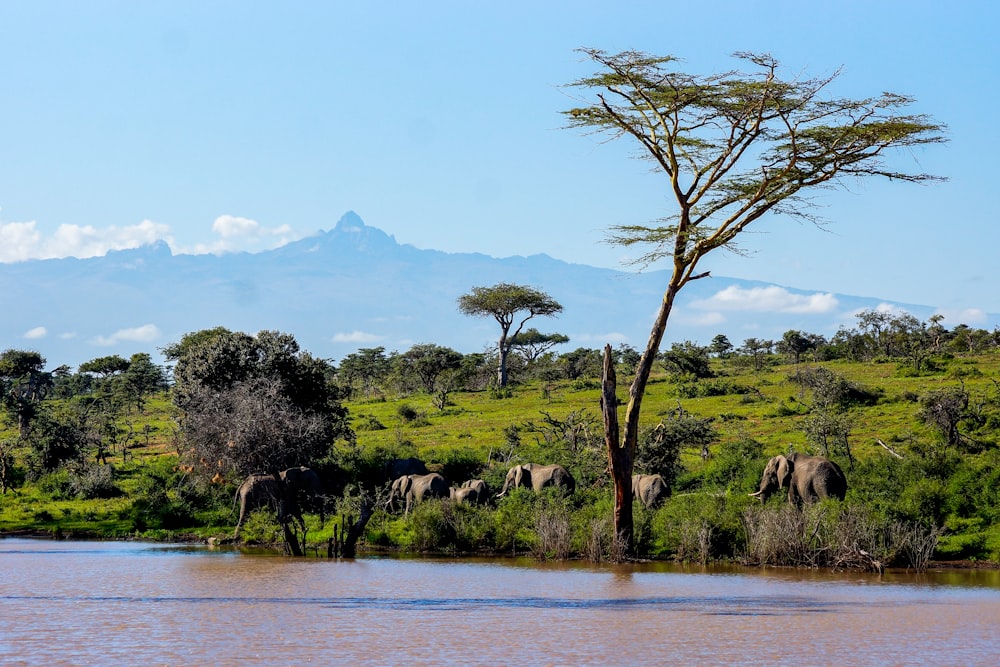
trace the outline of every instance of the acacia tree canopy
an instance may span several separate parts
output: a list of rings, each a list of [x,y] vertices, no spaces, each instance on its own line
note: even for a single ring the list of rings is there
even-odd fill
[[[505,387],[508,381],[507,360],[512,344],[512,339],[516,340],[526,322],[536,316],[552,316],[562,312],[563,307],[546,293],[530,287],[508,283],[500,283],[491,287],[475,287],[468,293],[458,298],[459,311],[467,315],[481,317],[492,316],[502,328],[497,347],[499,360],[498,361],[497,379],[499,387]],[[519,324],[511,335],[511,328],[519,319]]]
[[[521,354],[527,363],[532,363],[553,347],[569,342],[569,337],[561,333],[543,334],[533,327],[510,338],[510,347]]]
[[[619,434],[613,365],[606,362],[602,397],[607,446],[615,488],[615,537],[631,551],[633,531],[630,487],[642,398],[678,291],[689,282],[709,275],[697,270],[700,259],[721,246],[734,249],[738,234],[770,212],[818,222],[804,194],[851,179],[876,176],[917,183],[942,180],[934,175],[906,171],[889,164],[888,155],[894,149],[907,149],[944,142],[944,126],[924,115],[904,113],[912,98],[892,92],[855,100],[827,95],[828,86],[841,72],[820,78],[785,77],[776,59],[767,54],[735,53],[735,57],[745,69],[698,76],[678,71],[678,58],[631,51],[614,54],[586,47],[580,51],[600,67],[597,73],[568,84],[584,92],[581,104],[564,112],[570,127],[637,141],[642,157],[651,160],[663,174],[673,209],[655,225],[624,225],[611,227],[608,240],[614,244],[649,248],[636,262],[644,265],[667,259],[673,268],[628,395],[623,432]]]

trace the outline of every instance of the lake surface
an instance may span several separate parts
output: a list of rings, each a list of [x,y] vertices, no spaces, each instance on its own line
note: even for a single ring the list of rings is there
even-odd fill
[[[835,573],[812,571],[684,568],[662,564],[611,566],[510,561],[371,558],[337,561],[251,554],[197,546],[120,542],[63,542],[6,538],[0,541],[0,664],[7,665],[375,664],[392,665],[418,660],[424,664],[607,665],[611,664],[1000,665],[1000,571],[952,571],[922,575]]]

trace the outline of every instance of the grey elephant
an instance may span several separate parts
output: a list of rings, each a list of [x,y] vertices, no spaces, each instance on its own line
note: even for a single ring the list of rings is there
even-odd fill
[[[497,498],[503,497],[509,489],[518,487],[531,488],[537,493],[541,492],[544,487],[552,486],[561,488],[571,494],[575,488],[575,481],[570,473],[562,466],[558,464],[542,465],[529,463],[512,467],[508,472],[502,490],[497,494]]]
[[[239,504],[239,516],[234,533],[234,539],[238,538],[240,530],[246,519],[252,511],[266,507],[276,510],[279,522],[283,524],[290,518],[294,519],[304,528],[300,501],[304,499],[313,505],[318,505],[322,521],[324,520],[322,505],[322,486],[316,471],[304,466],[285,469],[277,474],[255,473],[248,475],[236,492],[234,502]]]
[[[639,500],[645,508],[653,508],[669,496],[670,490],[662,476],[658,474],[636,474],[632,476],[632,488],[635,499]]]
[[[466,480],[459,488],[452,487],[450,490],[450,498],[458,503],[473,504],[483,504],[487,501],[488,495],[488,491],[486,483],[482,479]]]
[[[763,473],[759,490],[749,495],[765,502],[776,490],[787,489],[788,501],[799,506],[804,502],[833,498],[841,500],[845,498],[847,487],[846,478],[840,467],[834,462],[820,456],[809,456],[797,453],[787,457],[779,455],[770,459]]]
[[[283,497],[284,507],[280,507],[279,517],[295,516],[302,525],[301,508],[303,501],[311,509],[317,510],[322,524],[325,520],[324,511],[324,490],[318,474],[315,470],[305,466],[301,466],[286,469],[278,474],[284,485],[284,493]]]
[[[266,507],[277,510],[281,507],[283,492],[283,485],[279,477],[273,474],[259,473],[254,473],[247,476],[237,490],[234,500],[239,506],[239,517],[235,529],[233,538],[237,540],[241,528],[248,516],[252,511]]]
[[[396,511],[398,501],[405,499],[405,511],[407,515],[413,504],[429,498],[448,498],[450,494],[449,486],[442,475],[438,473],[431,473],[424,475],[407,475],[397,478],[392,484],[387,506],[390,511]]]

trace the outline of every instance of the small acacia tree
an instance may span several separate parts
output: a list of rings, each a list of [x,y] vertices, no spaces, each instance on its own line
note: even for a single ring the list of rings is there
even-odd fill
[[[0,405],[15,417],[21,438],[27,437],[31,422],[38,413],[38,406],[53,385],[52,374],[44,371],[46,360],[36,351],[9,349],[0,354]]]
[[[507,360],[514,341],[516,341],[526,322],[536,316],[553,316],[563,311],[562,306],[547,294],[530,287],[507,283],[500,283],[491,287],[474,287],[470,293],[461,296],[458,300],[459,309],[463,314],[480,317],[493,316],[500,325],[501,331],[497,347],[498,355],[497,383],[501,387],[506,387],[508,382]],[[511,328],[521,314],[520,323],[511,335]]]
[[[782,78],[778,60],[766,54],[738,53],[734,55],[748,71],[736,70],[702,76],[676,71],[677,58],[629,51],[613,55],[594,49],[580,50],[601,68],[595,75],[569,84],[594,95],[565,113],[570,127],[634,139],[666,178],[666,188],[675,205],[674,211],[655,226],[626,225],[613,227],[608,241],[625,247],[646,243],[650,249],[637,262],[647,265],[666,258],[673,266],[647,343],[629,391],[622,434],[619,429],[615,378],[610,346],[606,346],[602,400],[607,445],[615,492],[614,523],[617,541],[631,552],[633,534],[631,480],[643,396],[678,291],[691,281],[709,275],[698,271],[699,261],[715,248],[730,247],[746,227],[768,214],[782,214],[817,222],[802,194],[847,180],[877,175],[912,183],[941,180],[928,174],[910,173],[889,167],[883,158],[888,150],[943,142],[943,126],[923,116],[902,113],[912,99],[892,92],[864,99],[833,98],[824,92],[840,72],[822,78]]]

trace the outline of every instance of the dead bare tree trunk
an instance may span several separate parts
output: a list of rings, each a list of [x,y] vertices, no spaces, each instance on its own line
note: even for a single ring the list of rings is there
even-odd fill
[[[285,542],[290,551],[292,556],[299,557],[303,556],[304,554],[298,538],[295,532],[290,526],[290,522],[284,521],[281,523]],[[303,545],[305,535],[303,533]]]
[[[359,518],[345,532],[341,552],[344,558],[355,558],[356,554],[356,546],[357,542],[363,534],[366,526],[373,513],[374,503],[371,499],[366,498],[362,500]]]
[[[611,473],[615,488],[614,529],[618,545],[627,556],[633,553],[634,527],[632,513],[632,499],[631,478],[640,425],[639,421],[642,401],[677,292],[689,280],[705,277],[708,273],[692,276],[690,272],[694,265],[693,261],[688,265],[676,261],[673,275],[667,287],[651,331],[647,346],[637,366],[636,374],[629,391],[629,401],[626,407],[624,433],[620,435],[617,415],[616,382],[610,344],[605,346],[602,388],[602,408]]]
[[[607,344],[604,348],[601,404],[605,428],[605,436],[610,468],[615,491],[614,512],[614,522],[615,540],[624,550],[624,556],[630,556],[633,542],[634,528],[632,514],[632,499],[631,478],[634,459],[634,447],[620,442],[617,412],[616,380],[611,345]]]

